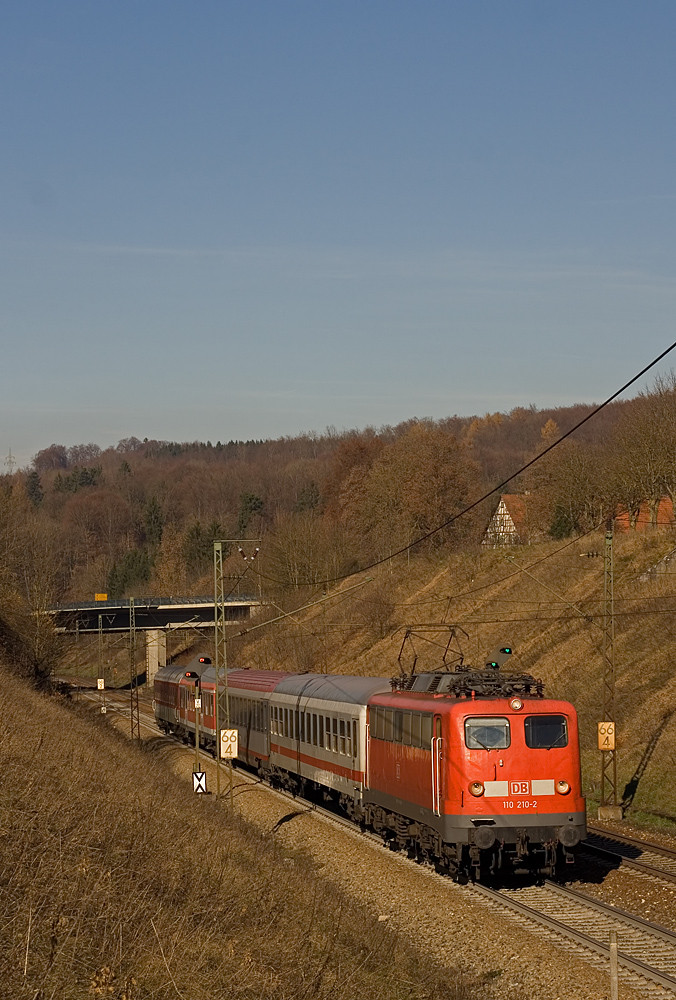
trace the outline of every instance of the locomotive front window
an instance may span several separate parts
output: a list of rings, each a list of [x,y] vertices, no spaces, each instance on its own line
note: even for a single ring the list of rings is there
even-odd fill
[[[568,746],[567,719],[561,715],[539,715],[525,718],[525,737],[526,745],[530,748],[549,749]]]
[[[508,719],[497,717],[474,717],[465,719],[465,744],[470,749],[502,749],[510,746],[510,729]]]

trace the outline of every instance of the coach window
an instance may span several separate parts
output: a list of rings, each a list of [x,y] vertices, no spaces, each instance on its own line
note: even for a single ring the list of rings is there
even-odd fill
[[[327,716],[325,719],[325,749],[329,751],[331,750],[331,718]]]
[[[340,719],[339,724],[339,751],[342,755],[346,755],[347,751],[346,742],[346,724],[344,719]]]
[[[470,749],[502,749],[510,746],[510,731],[508,719],[499,717],[473,717],[465,719],[465,744]]]
[[[317,715],[313,712],[312,719],[312,743],[315,747],[318,746],[318,719]]]
[[[402,743],[407,746],[413,745],[411,732],[412,724],[412,713],[405,710],[402,714]]]
[[[320,715],[318,718],[318,747],[324,748],[324,716]]]
[[[530,748],[549,749],[568,746],[567,722],[565,716],[559,715],[541,715],[525,717],[525,735],[526,745]]]
[[[352,720],[352,749],[351,756],[355,757],[358,755],[357,732],[357,720]]]
[[[334,753],[338,753],[338,719],[335,717],[333,717],[332,722],[332,749]]]

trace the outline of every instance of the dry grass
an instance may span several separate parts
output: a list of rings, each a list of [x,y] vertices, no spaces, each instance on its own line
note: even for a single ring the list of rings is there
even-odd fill
[[[0,996],[5,1000],[65,1000],[104,997],[114,1000],[214,1000],[226,998],[291,1000],[366,997],[376,1000],[460,1000],[464,995],[459,979],[422,964],[385,926],[326,886],[301,858],[288,865],[258,833],[240,823],[228,823],[213,800],[198,799],[159,761],[127,744],[97,719],[41,696],[0,672]]]

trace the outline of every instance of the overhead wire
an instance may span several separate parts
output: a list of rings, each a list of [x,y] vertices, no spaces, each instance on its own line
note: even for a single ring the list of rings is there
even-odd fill
[[[398,556],[408,552],[465,516],[485,501],[498,492],[556,448],[640,379],[676,348],[676,340],[604,401],[595,407],[572,427],[513,473],[445,521],[406,545],[351,572],[318,581],[306,581],[305,586],[323,586],[335,583],[369,570],[385,563]]]
[[[464,597],[470,596],[488,588],[497,586],[521,574],[524,570],[520,567],[497,580],[493,579],[481,585],[457,594],[440,597],[439,601],[457,600]],[[545,554],[528,565],[526,569],[530,570],[546,560],[555,556],[566,549],[577,543],[589,535],[599,530],[600,526],[596,525],[582,534],[578,535],[574,538],[569,540],[552,552]],[[399,606],[406,607],[414,607],[419,606],[415,603],[408,605],[405,603]]]

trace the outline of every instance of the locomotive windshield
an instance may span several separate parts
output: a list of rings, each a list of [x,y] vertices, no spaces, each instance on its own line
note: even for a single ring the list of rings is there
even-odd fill
[[[510,746],[510,729],[508,719],[497,717],[474,717],[465,719],[465,744],[470,749],[502,749]]]
[[[567,722],[565,716],[559,715],[538,715],[525,718],[525,737],[526,745],[531,748],[551,749],[555,747],[564,747],[568,745],[568,739]]]

